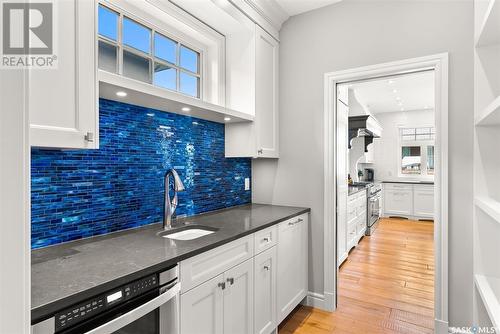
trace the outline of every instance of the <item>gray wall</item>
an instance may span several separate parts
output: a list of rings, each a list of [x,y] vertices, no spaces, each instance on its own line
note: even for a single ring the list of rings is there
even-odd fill
[[[310,291],[323,293],[323,85],[323,73],[444,52],[450,53],[449,98],[449,284],[449,313],[450,325],[470,325],[472,320],[472,166],[473,132],[473,5],[471,1],[346,1],[290,18],[284,25],[281,32],[280,63],[280,159],[276,161],[270,160],[253,160],[253,199],[257,202],[306,206],[311,207],[310,274]]]

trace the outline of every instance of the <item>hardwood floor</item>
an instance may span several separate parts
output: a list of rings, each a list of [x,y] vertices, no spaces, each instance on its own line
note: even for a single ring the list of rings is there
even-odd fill
[[[434,294],[433,223],[398,219],[382,219],[378,228],[372,236],[363,238],[358,246],[351,251],[348,258],[340,268],[338,290],[338,307],[334,314],[300,305],[279,327],[279,334],[309,334],[344,333],[348,334],[371,333],[433,333],[434,322],[433,309]]]

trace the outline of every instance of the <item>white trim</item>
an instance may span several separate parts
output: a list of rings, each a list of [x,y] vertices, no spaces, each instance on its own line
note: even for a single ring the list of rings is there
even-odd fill
[[[435,252],[435,318],[440,322],[446,323],[448,319],[448,122],[448,53],[434,55],[356,68],[324,74],[324,180],[325,184],[324,191],[324,295],[331,294],[335,297],[336,289],[337,258],[335,246],[336,242],[335,228],[336,224],[335,205],[334,207],[336,187],[334,183],[335,167],[335,143],[334,132],[336,109],[336,84],[356,80],[361,80],[381,76],[402,74],[425,69],[434,69],[435,73],[436,106],[435,111],[436,142],[435,161],[435,193],[436,222],[434,226]],[[331,311],[335,310],[336,298],[326,301],[324,309]]]
[[[306,297],[306,305],[312,307],[322,309],[326,308],[325,307],[325,295],[309,291]]]
[[[435,334],[447,334],[449,331],[448,322],[436,319],[435,318],[434,324],[434,328]]]
[[[30,157],[29,134],[28,83],[28,70],[21,69],[17,70],[0,70],[0,98],[2,109],[0,113],[0,154],[1,158],[0,171],[0,333],[13,333],[26,334],[30,332],[31,271],[30,224]]]

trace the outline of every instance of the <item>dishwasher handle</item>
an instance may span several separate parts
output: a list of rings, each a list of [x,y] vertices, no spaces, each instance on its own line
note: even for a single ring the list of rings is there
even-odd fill
[[[164,292],[157,297],[138,307],[98,327],[87,332],[86,334],[109,334],[113,333],[131,323],[137,320],[156,309],[165,304],[174,298],[179,294],[181,288],[180,283],[177,283],[169,289]]]

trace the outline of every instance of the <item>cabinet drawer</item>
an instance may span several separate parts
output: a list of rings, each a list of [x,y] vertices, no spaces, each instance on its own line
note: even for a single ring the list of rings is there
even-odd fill
[[[347,221],[349,222],[353,220],[356,216],[356,206],[355,206],[351,204],[347,206]]]
[[[351,242],[355,237],[357,233],[357,221],[354,222],[348,225],[347,236],[348,244],[352,243]]]
[[[252,257],[254,252],[254,242],[253,235],[250,235],[193,257],[185,260],[180,263],[181,294],[212,278],[222,273],[228,269]]]
[[[384,186],[385,189],[390,190],[410,190],[410,192],[413,188],[413,186],[412,184],[408,184],[390,183],[385,183]]]
[[[277,225],[275,225],[270,227],[263,230],[259,231],[254,234],[254,253],[257,254],[263,251],[268,249],[276,244],[277,240]]]
[[[365,230],[367,225],[366,223],[366,219],[363,218],[365,217],[359,217],[359,219],[357,225],[357,234],[358,234]]]
[[[357,200],[356,211],[358,216],[359,215],[364,212],[366,211],[367,202],[366,201],[366,197],[362,197]]]

